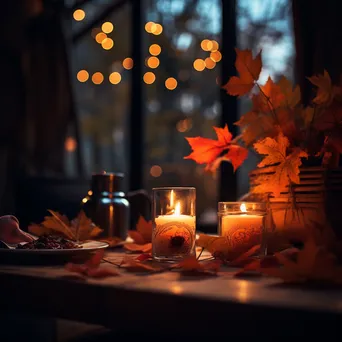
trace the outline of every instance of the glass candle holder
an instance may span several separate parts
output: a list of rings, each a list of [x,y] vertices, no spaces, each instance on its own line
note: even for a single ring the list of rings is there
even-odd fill
[[[153,188],[152,219],[153,228],[152,237],[152,255],[154,259],[161,261],[178,261],[189,256],[195,255],[196,215],[195,217],[196,199],[196,189],[192,187],[170,187],[166,188]]]
[[[219,202],[218,206],[219,234],[227,238],[232,248],[232,254],[235,258],[247,251],[254,246],[260,245],[260,251],[259,255],[265,255],[266,250],[265,239],[265,228],[267,209],[266,203],[256,202]]]

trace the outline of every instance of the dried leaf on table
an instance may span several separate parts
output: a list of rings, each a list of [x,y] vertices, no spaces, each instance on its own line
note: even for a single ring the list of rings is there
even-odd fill
[[[261,51],[254,59],[251,50],[242,50],[236,49],[236,59],[235,66],[240,76],[234,76],[230,78],[227,84],[222,87],[231,95],[240,96],[244,95],[250,92],[254,86],[255,83],[258,79],[262,68]]]
[[[117,246],[121,246],[123,241],[121,238],[117,237],[112,237],[108,238],[101,238],[96,240],[103,242],[108,243],[109,247],[112,248]]]
[[[152,221],[147,221],[143,218],[145,217],[140,216],[136,227],[136,230],[129,230],[128,235],[133,239],[136,244],[140,244],[142,245],[151,242],[152,238]]]
[[[199,164],[206,164],[206,171],[214,173],[224,159],[231,162],[235,170],[239,167],[246,158],[248,154],[248,150],[240,146],[231,143],[232,135],[229,131],[227,124],[224,128],[213,127],[217,136],[217,140],[199,137],[188,137],[186,138],[192,149],[192,153],[183,159],[191,159],[195,161]]]
[[[120,265],[123,268],[129,272],[159,272],[163,270],[163,269],[160,265],[149,264],[145,262],[140,261],[134,258],[128,257],[124,257]]]
[[[272,165],[276,168],[274,174],[267,175],[266,178],[259,181],[260,184],[253,188],[254,192],[272,193],[276,196],[279,196],[281,192],[287,191],[287,188],[290,183],[299,183],[299,167],[302,163],[301,158],[307,158],[308,154],[299,148],[294,148],[290,154],[287,154],[287,149],[289,146],[289,139],[280,132],[276,139],[270,138],[268,137],[259,142],[258,142],[253,145],[256,151],[260,154],[266,155],[262,161],[258,165],[258,167],[262,167]]]
[[[116,276],[120,275],[114,268],[110,267],[106,267],[100,266],[102,259],[104,255],[104,250],[100,250],[94,254],[90,259],[83,264],[68,263],[65,265],[65,269],[71,272],[79,274],[86,277],[99,278],[103,278],[112,276]]]
[[[255,255],[259,250],[260,252],[260,245],[256,245],[251,248],[246,252],[236,258],[230,262],[229,261],[229,266],[238,267],[242,266],[248,263],[250,263],[251,259],[250,258]]]
[[[94,238],[103,231],[98,227],[87,217],[83,211],[80,212],[77,217],[70,222],[66,216],[52,210],[48,210],[51,215],[44,218],[44,221],[39,224],[33,224],[29,225],[28,229],[30,233],[39,236],[47,234],[52,234],[61,235],[68,239],[76,241],[82,241]]]
[[[143,261],[147,260],[152,259],[152,255],[149,253],[144,253],[135,258],[135,260],[142,261]]]
[[[179,269],[182,273],[186,273],[188,275],[216,275],[221,265],[221,262],[217,260],[209,262],[199,262],[195,256],[191,257],[189,257],[183,260],[177,264],[172,266],[172,269]]]
[[[148,253],[152,251],[152,243],[148,243],[140,245],[141,244],[128,243],[124,245],[124,249],[131,252],[139,252]]]

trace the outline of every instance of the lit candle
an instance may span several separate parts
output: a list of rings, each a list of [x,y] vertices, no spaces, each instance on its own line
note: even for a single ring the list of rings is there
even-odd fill
[[[166,257],[180,257],[194,254],[195,250],[195,234],[196,220],[195,216],[181,214],[181,204],[178,200],[174,207],[173,213],[168,215],[160,215],[155,218],[155,227],[153,237],[153,250],[156,255],[162,255]],[[170,208],[174,202],[174,195],[171,191],[170,200]]]
[[[240,204],[240,212],[229,213],[225,215],[222,215],[221,222],[221,235],[227,237],[230,241],[232,247],[247,249],[261,243],[261,239],[263,227],[263,221],[264,215],[248,213],[246,207],[245,203]]]

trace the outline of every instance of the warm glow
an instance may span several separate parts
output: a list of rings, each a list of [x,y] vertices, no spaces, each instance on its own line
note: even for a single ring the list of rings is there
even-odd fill
[[[96,33],[95,39],[97,43],[101,44],[103,41],[103,40],[107,38],[107,35],[105,33],[101,32],[97,34]]]
[[[156,35],[160,35],[162,33],[163,29],[162,25],[161,25],[157,23],[153,23],[151,26],[150,30],[152,34]]]
[[[205,67],[208,69],[212,69],[216,66],[216,62],[214,61],[209,57],[208,56],[205,60]]]
[[[173,294],[179,294],[183,293],[183,289],[182,286],[178,285],[172,285],[170,289]]]
[[[147,66],[151,68],[157,68],[159,65],[159,59],[157,57],[151,56],[153,57],[149,57],[147,61]]]
[[[249,283],[245,280],[239,280],[238,284],[237,289],[236,295],[239,301],[243,303],[247,302],[250,296],[250,292]]]
[[[178,121],[176,125],[177,131],[183,133],[191,129],[192,125],[192,120],[190,119],[186,119]]]
[[[77,143],[75,139],[76,138],[71,137],[67,137],[65,141],[65,150],[68,152],[73,152],[75,151],[77,147]]]
[[[205,40],[202,40],[201,44],[201,48],[205,51],[211,51],[213,47],[213,43],[209,40],[207,39],[203,39]]]
[[[181,213],[181,209],[180,202],[176,202],[174,213],[174,215],[180,215]]]
[[[112,32],[114,28],[113,24],[110,22],[106,22],[104,23],[103,23],[101,28],[103,32],[108,34]]]
[[[122,63],[124,68],[128,70],[132,69],[133,67],[133,59],[128,57],[129,58],[125,58],[123,61],[123,63]]]
[[[77,79],[78,81],[84,83],[82,82],[86,82],[89,78],[89,73],[85,70],[80,70],[77,74]]]
[[[151,22],[147,22],[145,25],[145,30],[149,33],[151,33],[151,28],[153,24],[154,26],[154,23],[150,21]]]
[[[150,172],[151,176],[153,177],[157,177],[161,176],[162,172],[162,168],[159,165],[155,165],[151,167]]]
[[[143,79],[146,84],[150,84],[154,83],[156,78],[154,73],[152,72],[146,72],[143,77]]]
[[[161,52],[161,47],[157,44],[152,44],[149,48],[149,53],[154,56],[158,56]]]
[[[170,197],[170,207],[173,208],[174,206],[174,192],[175,191],[171,190]]]
[[[205,64],[204,60],[200,59],[196,59],[193,64],[194,69],[198,71],[203,71],[205,68]]]
[[[119,72],[113,72],[109,75],[109,79],[110,83],[115,84],[116,84],[120,83],[121,79],[121,76]]]
[[[218,51],[214,51],[210,53],[210,57],[213,61],[218,62],[222,59],[222,56],[220,52]]]
[[[114,45],[114,41],[110,38],[105,38],[102,42],[101,44],[103,49],[108,50],[110,50]]]
[[[178,84],[176,79],[172,77],[168,78],[165,82],[165,87],[169,90],[173,90],[177,87],[177,83]]]
[[[245,203],[242,203],[240,206],[241,213],[242,212],[247,212],[246,206]]]
[[[82,199],[82,202],[85,203],[89,200],[85,197],[85,198]]]
[[[104,79],[104,77],[101,72],[97,72],[93,74],[92,77],[92,81],[94,84],[98,84],[97,85],[102,83]]]
[[[212,46],[210,50],[213,51],[213,52],[218,50],[219,49],[219,45],[217,41],[213,40],[212,41],[211,40]]]
[[[89,190],[88,193],[89,196],[92,196],[93,192],[92,190]]]
[[[80,9],[78,9],[74,11],[73,16],[74,20],[78,21],[82,21],[85,17],[85,13],[84,10]]]

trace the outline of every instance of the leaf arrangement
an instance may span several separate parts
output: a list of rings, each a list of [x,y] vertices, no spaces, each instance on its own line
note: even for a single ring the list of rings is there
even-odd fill
[[[152,221],[146,221],[141,215],[136,226],[136,230],[130,230],[128,233],[129,237],[135,242],[133,243],[128,243],[124,245],[125,249],[131,252],[140,252],[147,253],[151,252],[152,248],[152,242],[151,244],[152,236]]]
[[[238,75],[230,78],[227,84],[223,87],[230,96],[248,96],[252,102],[252,109],[241,116],[239,121],[235,123],[241,130],[241,134],[234,139],[227,126],[223,128],[213,127],[217,135],[217,140],[200,137],[186,138],[192,149],[192,153],[184,158],[193,160],[200,164],[206,164],[206,171],[215,172],[222,161],[230,161],[235,171],[247,157],[249,148],[264,157],[257,167],[273,166],[274,173],[266,176],[261,176],[252,191],[272,194],[277,196],[292,184],[299,184],[299,168],[302,164],[303,158],[311,157],[318,160],[326,167],[337,167],[342,149],[342,84],[334,85],[328,72],[324,70],[324,74],[307,77],[313,86],[313,97],[309,105],[304,106],[301,100],[301,92],[299,86],[294,87],[288,79],[283,76],[276,82],[269,77],[265,84],[260,84],[259,79],[262,68],[261,52],[254,58],[251,50],[236,50],[236,60],[235,65]]]
[[[28,226],[28,231],[32,234],[38,236],[44,235],[46,234],[59,235],[63,236],[68,239],[75,241],[83,241],[95,238],[103,231],[93,223],[92,220],[87,217],[84,211],[80,211],[77,217],[70,221],[66,216],[51,210],[47,211],[52,215],[44,217],[44,221],[39,224],[34,223]]]

